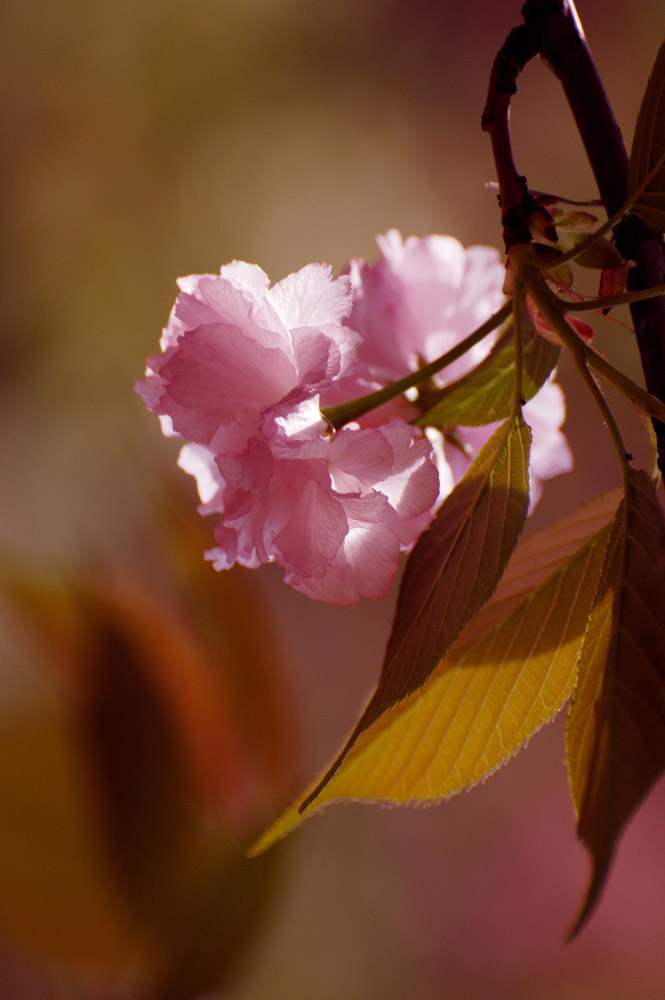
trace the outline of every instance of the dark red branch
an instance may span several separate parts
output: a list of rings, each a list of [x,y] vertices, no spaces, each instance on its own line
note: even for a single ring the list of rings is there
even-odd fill
[[[514,244],[531,242],[531,237],[528,224],[530,204],[526,178],[518,174],[513,158],[510,136],[509,117],[510,101],[517,89],[516,79],[524,67],[539,51],[537,38],[527,27],[521,26],[512,30],[496,57],[492,68],[486,105],[482,117],[482,129],[487,131],[491,139],[499,186],[504,241],[507,252]]]
[[[538,40],[538,49],[543,60],[561,82],[580,134],[600,193],[609,215],[613,214],[625,203],[628,160],[620,130],[602,84],[574,10],[566,0],[527,0],[522,10],[524,21]]]
[[[627,196],[626,185],[628,158],[620,131],[577,20],[567,0],[527,0],[522,12],[525,22],[538,37],[541,55],[562,83],[587,153],[603,201],[610,216],[621,207]],[[628,290],[642,289],[664,283],[665,253],[662,236],[653,232],[633,215],[615,228],[615,242],[624,259],[634,261],[636,266],[629,271]],[[631,312],[647,387],[658,398],[665,401],[665,297],[632,304]],[[661,472],[665,473],[665,425],[654,419]]]
[[[573,5],[567,0],[527,0],[522,10],[524,25],[511,33],[498,55],[492,71],[488,99],[483,117],[483,126],[491,135],[498,173],[506,247],[526,239],[524,229],[528,221],[529,199],[524,178],[519,176],[513,163],[508,122],[508,109],[519,72],[533,55],[539,54],[561,82],[585,147],[603,202],[610,216],[625,202],[628,158],[620,131],[582,32]],[[634,261],[636,266],[629,271],[628,287],[631,291],[665,283],[665,246],[661,235],[653,232],[632,215],[615,228],[615,242],[624,259]],[[665,403],[665,296],[633,304],[631,310],[647,388]],[[654,419],[661,471],[665,474],[665,425]]]
[[[630,216],[615,229],[615,242],[624,259],[634,260],[637,265],[628,272],[628,290],[640,290],[665,283],[665,249],[662,236],[653,232],[635,216]],[[647,388],[661,400],[665,401],[665,297],[660,296],[649,300],[633,303],[630,307]],[[665,477],[665,424],[653,418],[653,424],[658,446],[658,462],[661,472]]]

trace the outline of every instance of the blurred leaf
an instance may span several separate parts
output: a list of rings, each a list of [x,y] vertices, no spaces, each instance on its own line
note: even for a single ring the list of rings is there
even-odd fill
[[[410,556],[402,579],[395,617],[378,685],[347,744],[319,786],[303,804],[302,809],[312,800],[333,774],[360,734],[393,705],[421,687],[463,628],[488,600],[495,589],[522,530],[528,505],[528,464],[531,433],[520,414],[500,426],[481,450],[464,477],[445,500],[429,529],[420,536]]]
[[[254,591],[238,573],[218,574],[201,558],[201,540],[187,520],[174,515],[165,530],[164,547],[170,566],[147,585],[132,577],[104,573],[51,587],[28,575],[5,571],[5,588],[31,631],[57,661],[77,756],[74,762],[87,794],[82,801],[92,848],[106,864],[106,878],[128,910],[122,927],[133,946],[138,927],[150,943],[150,966],[156,977],[150,1000],[186,1000],[228,981],[251,942],[272,887],[273,861],[258,868],[244,858],[246,846],[291,794],[295,771],[295,729],[272,635]],[[82,950],[82,961],[95,963],[97,957]]]
[[[65,601],[62,588],[42,588],[40,582],[27,579],[7,586],[14,601],[42,633],[41,639],[57,658],[70,700],[70,712],[81,746],[82,759],[104,839],[123,888],[142,916],[158,920],[163,912],[163,893],[175,863],[197,835],[202,818],[220,820],[239,832],[245,828],[253,785],[241,740],[229,710],[229,705],[203,645],[172,604],[131,580],[105,579],[100,575],[95,583],[80,581]]]
[[[193,1000],[223,987],[228,988],[251,954],[256,935],[261,926],[272,898],[280,857],[248,860],[245,856],[246,843],[241,853],[230,856],[227,847],[211,836],[196,856],[196,864],[187,869],[178,906],[173,908],[162,951],[160,968],[154,978],[149,1000]]]
[[[94,830],[81,779],[77,749],[57,703],[50,702],[3,713],[0,719],[0,918],[1,932],[22,947],[58,962],[81,966],[94,966],[109,970],[146,961],[150,952],[147,935],[132,918],[102,863],[101,853],[94,846]]]
[[[251,852],[259,853],[326,804],[340,799],[404,803],[440,800],[478,782],[510,758],[533,733],[558,712],[572,691],[576,675],[576,663],[602,568],[611,517],[620,498],[617,490],[580,508],[525,541],[520,542],[492,599],[467,627],[419,692],[389,710],[362,734],[334,776],[303,817],[294,804],[254,845]]]
[[[264,782],[227,682],[232,666],[228,659],[216,668],[202,636],[170,603],[129,582],[100,596],[86,595],[87,619],[94,622],[95,655],[91,655],[87,697],[80,723],[104,818],[105,837],[118,862],[118,873],[126,892],[158,938],[161,969],[153,1000],[186,1000],[227,981],[250,943],[272,885],[272,864],[255,871],[244,858],[244,851],[267,812],[263,796]],[[217,610],[216,631],[243,633],[241,618],[233,622],[229,604]],[[263,634],[253,651],[265,666],[270,657]],[[252,693],[257,706],[264,692],[257,686]],[[247,612],[257,614],[257,607],[250,602]],[[208,583],[217,577],[209,567]]]
[[[634,195],[665,153],[665,42],[658,52],[639,111],[628,169],[628,196]],[[642,218],[649,226],[658,231],[665,231],[665,165],[664,163],[640,195],[632,210]]]
[[[506,419],[510,414],[513,403],[515,384],[514,348],[511,334],[508,343],[503,346],[504,341],[480,364],[467,375],[434,394],[435,405],[415,422],[420,426],[448,427],[461,426],[481,426],[494,421]],[[560,349],[555,345],[536,334],[527,344],[524,351],[523,394],[525,400],[531,399],[547,379],[558,361]]]
[[[76,693],[77,723],[106,839],[123,889],[146,920],[160,922],[170,897],[172,877],[196,839],[200,805],[210,808],[217,760],[224,760],[218,779],[225,791],[231,815],[236,808],[236,786],[241,787],[241,777],[235,770],[243,764],[233,728],[226,734],[222,723],[224,707],[210,682],[202,651],[182,627],[174,609],[155,606],[135,587],[129,585],[110,592],[80,591],[82,622],[87,634],[88,647],[80,662]],[[212,750],[212,760],[205,761],[206,748]],[[214,713],[220,712],[219,732]]]
[[[619,833],[636,806],[665,767],[665,623],[663,619],[663,596],[665,592],[665,520],[652,486],[643,472],[631,472],[630,486],[614,520],[601,580],[580,656],[577,685],[567,724],[567,757],[572,795],[578,817],[578,835],[592,853],[593,872],[587,895],[570,936],[579,932],[595,905],[607,875]]]
[[[212,663],[236,726],[243,735],[244,749],[253,766],[255,790],[257,794],[255,820],[260,823],[280,809],[293,793],[301,758],[300,738],[295,700],[286,678],[290,675],[281,655],[278,636],[257,590],[252,572],[239,567],[217,573],[201,554],[209,542],[208,529],[202,517],[191,517],[192,501],[187,497],[186,514],[178,507],[168,510],[164,535],[172,577],[178,581],[177,600],[195,634],[204,637]],[[262,628],[256,628],[258,611],[261,616]]]

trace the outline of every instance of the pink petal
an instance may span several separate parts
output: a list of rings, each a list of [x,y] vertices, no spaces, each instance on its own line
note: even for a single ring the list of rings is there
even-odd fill
[[[349,315],[351,308],[351,286],[348,277],[342,277],[332,280],[330,266],[322,264],[309,264],[296,273],[292,274],[275,284],[267,293],[267,298],[286,328],[291,329],[302,327],[322,326],[328,324],[338,324]]]
[[[292,330],[292,337],[295,362],[298,373],[299,383],[305,383],[311,389],[323,387],[330,383],[339,373],[341,364],[341,357],[339,349],[332,339],[316,328],[303,328]]]
[[[239,412],[280,400],[295,384],[295,372],[287,357],[279,350],[266,348],[252,340],[246,339],[236,327],[217,324],[198,328],[181,336],[176,352],[161,366],[160,375],[165,384],[165,391],[161,398],[162,411],[171,416],[175,429],[184,437],[200,443],[208,443],[220,425],[235,419]]]
[[[358,605],[362,598],[379,599],[388,593],[396,573],[399,561],[399,541],[384,523],[370,525],[357,525],[350,530],[345,539],[344,545],[325,575],[319,579],[301,577],[289,572],[284,579],[297,590],[314,599],[337,605]]]
[[[329,458],[332,467],[331,474],[338,490],[342,492],[351,492],[343,484],[352,479],[365,486],[371,486],[387,477],[393,468],[394,454],[392,446],[380,429],[356,430],[343,429],[334,435],[330,441]]]
[[[495,249],[483,247],[464,248],[455,238],[443,236],[431,236],[421,240],[411,236],[403,243],[398,231],[392,230],[377,240],[384,256],[373,266],[357,260],[350,265],[350,274],[354,287],[354,309],[348,322],[363,335],[363,344],[359,350],[359,360],[367,365],[368,373],[382,381],[392,380],[415,368],[422,360],[431,361],[452,347],[481,324],[502,304],[504,270]],[[458,378],[485,356],[493,340],[493,335],[447,369],[444,375],[446,382]]]
[[[257,265],[235,260],[220,268],[220,276],[224,279],[231,282],[237,287],[247,292],[255,302],[260,302],[264,299],[270,284],[269,276]]]
[[[203,504],[209,504],[225,484],[220,475],[213,453],[206,447],[194,444],[187,444],[181,449],[177,465],[195,478],[200,498]]]
[[[430,510],[436,502],[439,495],[439,474],[433,456],[431,444],[422,432],[418,432],[399,421],[392,421],[381,429],[383,436],[390,442],[393,452],[393,464],[389,474],[375,487],[387,496],[399,517],[406,520],[416,517]]]
[[[309,481],[297,491],[284,483],[279,498],[275,497],[272,504],[272,512],[277,519],[287,520],[284,526],[273,538],[273,546],[279,562],[288,570],[304,576],[320,578],[324,575],[342,544],[348,529],[348,522],[342,506],[332,494],[313,481]]]

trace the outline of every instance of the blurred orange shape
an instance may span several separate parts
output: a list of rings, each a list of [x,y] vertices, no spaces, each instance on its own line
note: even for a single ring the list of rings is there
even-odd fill
[[[63,705],[50,704],[48,717],[27,727],[5,726],[6,753],[0,779],[20,794],[0,827],[0,922],[14,939],[60,961],[117,968],[137,963],[160,983],[155,998],[189,996],[220,983],[248,943],[270,887],[273,862],[258,865],[243,858],[248,844],[293,794],[297,755],[292,706],[264,607],[242,571],[219,575],[201,559],[201,537],[185,522],[176,517],[166,525],[160,571],[148,576],[126,570],[83,575],[73,582],[45,586],[34,578],[8,579],[6,589],[23,620],[47,651]],[[62,847],[76,843],[76,879],[71,874],[73,859]],[[17,842],[22,846],[20,876],[13,871]],[[29,897],[20,894],[19,884],[31,885]]]

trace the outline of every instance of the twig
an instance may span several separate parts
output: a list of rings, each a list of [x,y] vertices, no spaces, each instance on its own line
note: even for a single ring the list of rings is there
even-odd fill
[[[538,49],[543,60],[561,82],[583,142],[603,202],[610,216],[625,203],[628,160],[620,130],[587,45],[582,28],[573,3],[569,0],[527,0],[522,10],[524,22],[538,40]]]
[[[510,317],[513,303],[509,300],[494,314],[453,348],[435,360],[402,378],[378,390],[349,401],[322,409],[321,413],[332,429],[337,430],[343,426],[402,394],[409,389],[420,385],[457,360]]]
[[[518,174],[513,160],[509,124],[510,99],[517,89],[516,80],[523,68],[539,51],[537,37],[524,25],[512,30],[496,57],[491,72],[487,99],[482,118],[482,127],[490,136],[497,173],[505,245],[507,251],[516,244],[532,242],[528,222],[530,202],[526,179]]]
[[[622,137],[585,40],[571,0],[527,0],[523,10],[525,23],[535,37],[542,57],[562,83],[587,153],[603,201],[609,214],[616,212],[625,201],[628,159]],[[636,262],[628,276],[628,290],[634,291],[665,284],[665,247],[661,235],[653,232],[633,215],[615,228],[615,241],[622,258]],[[647,387],[652,394],[665,402],[665,299],[657,298],[634,303],[630,306]],[[660,470],[665,474],[665,425],[654,419],[653,424],[657,440]]]

